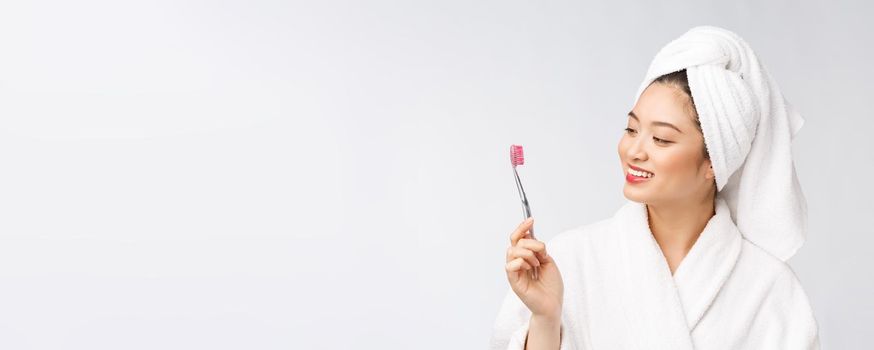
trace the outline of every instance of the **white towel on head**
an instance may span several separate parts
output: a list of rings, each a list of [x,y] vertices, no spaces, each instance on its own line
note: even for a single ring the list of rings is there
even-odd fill
[[[719,193],[729,205],[733,219],[745,238],[784,261],[792,257],[805,241],[807,228],[807,205],[795,171],[791,150],[792,140],[805,121],[784,98],[778,86],[746,42],[736,34],[728,30],[712,26],[696,26],[667,44],[655,56],[635,97],[633,106],[651,82],[662,75],[686,69],[692,95],[703,131],[706,147],[710,155]]]

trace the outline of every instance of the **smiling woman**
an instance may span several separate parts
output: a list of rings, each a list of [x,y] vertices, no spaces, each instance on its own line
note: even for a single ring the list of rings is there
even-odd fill
[[[804,198],[798,187],[788,145],[804,121],[793,112],[748,45],[733,32],[713,26],[698,26],[671,42],[657,54],[639,88],[617,149],[626,182],[622,190],[628,201],[610,218],[562,232],[545,243],[523,237],[534,224],[531,220],[520,225],[512,234],[505,267],[512,290],[507,294],[495,325],[490,349],[744,349],[819,349],[818,327],[807,297],[792,269],[785,262],[803,242],[806,215]],[[539,280],[530,279],[527,273],[536,266],[543,272]]]
[[[628,113],[628,124],[618,146],[619,155],[626,182],[624,196],[631,200],[656,206],[665,205],[676,207],[682,203],[710,203],[709,208],[715,208],[716,183],[697,113],[689,86],[685,69],[660,76],[653,81],[643,93],[634,109]]]

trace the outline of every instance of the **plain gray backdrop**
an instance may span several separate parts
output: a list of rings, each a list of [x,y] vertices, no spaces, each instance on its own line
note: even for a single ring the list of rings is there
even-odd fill
[[[524,144],[527,163],[520,169],[531,203],[539,239],[546,241],[562,231],[609,217],[623,202],[623,178],[616,148],[635,92],[657,50],[693,26],[707,24],[732,29],[749,42],[806,122],[794,145],[796,167],[811,211],[808,242],[790,262],[811,300],[825,349],[867,349],[874,317],[874,261],[870,175],[874,174],[871,100],[874,53],[874,12],[868,2],[760,1],[168,1],[3,1],[0,5],[0,349],[476,349],[486,347],[502,297],[509,290],[504,269],[509,234],[522,218],[508,159],[509,144]]]

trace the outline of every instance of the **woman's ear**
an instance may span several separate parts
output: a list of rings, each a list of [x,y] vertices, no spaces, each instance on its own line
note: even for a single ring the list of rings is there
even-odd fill
[[[708,169],[706,171],[705,175],[706,179],[710,180],[714,180],[715,178],[715,174],[711,163],[710,160],[707,160]]]

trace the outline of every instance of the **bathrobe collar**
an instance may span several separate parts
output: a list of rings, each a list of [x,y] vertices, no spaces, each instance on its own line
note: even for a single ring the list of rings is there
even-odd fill
[[[665,347],[675,349],[692,349],[691,333],[711,304],[730,274],[739,256],[742,243],[741,235],[731,218],[727,203],[717,194],[715,213],[672,276],[666,259],[649,227],[646,205],[629,200],[614,216],[622,252],[621,261],[625,273],[620,284],[624,285],[622,296],[627,309],[626,317],[632,325],[636,324],[645,335],[640,338],[642,342],[669,339]]]

